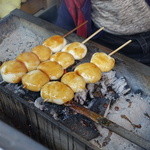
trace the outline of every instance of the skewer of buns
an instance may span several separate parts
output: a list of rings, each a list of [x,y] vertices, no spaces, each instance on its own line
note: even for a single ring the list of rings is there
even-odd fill
[[[115,65],[115,59],[112,57],[111,56],[127,45],[131,42],[133,41],[130,40],[128,41],[119,47],[115,50],[111,52],[111,53],[107,55],[107,54],[102,52],[98,52],[93,54],[90,62],[95,64],[95,65],[99,67],[102,72],[107,72],[113,69]]]
[[[86,56],[87,52],[87,46],[86,48],[85,43],[98,33],[104,29],[104,27],[101,28],[95,32],[90,36],[84,40],[84,41],[80,43],[81,42],[74,42],[66,45],[62,50],[63,52],[67,52],[73,55],[75,59],[75,60],[79,60],[84,58]]]

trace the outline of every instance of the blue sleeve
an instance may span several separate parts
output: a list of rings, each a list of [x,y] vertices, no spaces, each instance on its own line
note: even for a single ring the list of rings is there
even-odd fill
[[[58,26],[68,30],[73,30],[71,29],[75,28],[75,25],[73,20],[68,10],[64,1],[62,0],[59,8],[58,9],[57,15],[57,19],[55,24]]]

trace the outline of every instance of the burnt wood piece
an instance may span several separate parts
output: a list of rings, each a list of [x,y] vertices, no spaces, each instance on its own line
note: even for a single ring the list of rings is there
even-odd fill
[[[147,140],[132,132],[119,125],[104,117],[94,112],[89,110],[89,109],[82,107],[84,106],[78,106],[77,104],[71,103],[73,104],[66,104],[66,106],[68,105],[69,107],[78,113],[83,115],[89,118],[95,122],[98,123],[104,127],[117,134],[123,137],[137,145],[147,150],[149,150],[150,148],[150,141]]]

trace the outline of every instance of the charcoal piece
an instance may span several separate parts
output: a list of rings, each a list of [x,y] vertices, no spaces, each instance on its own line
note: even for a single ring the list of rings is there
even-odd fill
[[[44,105],[44,111],[48,113],[49,114],[51,114],[54,118],[57,114],[57,120],[64,120],[72,116],[73,114],[74,116],[74,111],[70,109],[70,108],[63,105],[59,105],[52,103],[45,102]]]
[[[104,115],[105,112],[107,108],[106,106],[109,104],[110,100],[103,98],[93,98],[95,99],[91,99],[93,100],[89,103],[88,108],[93,111],[99,114]]]
[[[70,117],[65,120],[61,120],[62,124],[63,124],[68,127],[68,128],[72,130],[72,132],[76,132],[75,133],[80,135],[87,140],[90,140],[99,136],[100,134],[95,125],[94,122],[87,118],[82,115],[78,114],[77,114],[75,115],[74,115]]]
[[[20,96],[26,100],[28,100],[35,101],[39,96],[40,98],[40,92],[35,92],[24,89],[25,95]]]
[[[142,96],[143,92],[141,89],[138,89],[133,93],[137,94],[141,94]]]
[[[75,112],[71,109],[69,107],[65,107],[62,111],[60,115],[59,116],[61,120],[66,120],[67,119],[76,113],[77,112]]]

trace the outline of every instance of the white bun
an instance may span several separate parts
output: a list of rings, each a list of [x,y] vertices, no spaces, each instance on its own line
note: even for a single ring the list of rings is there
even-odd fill
[[[72,42],[74,43],[67,44],[62,50],[63,52],[67,52],[71,54],[72,54],[75,59],[75,60],[79,60],[83,58],[84,58],[87,53],[87,49],[85,45],[81,43],[77,42]]]
[[[23,63],[19,61],[15,60],[11,60],[11,61],[4,62],[1,67],[1,70],[0,70],[3,80],[10,83],[18,83],[20,82],[23,75],[26,74],[27,70],[27,69]]]
[[[25,53],[21,53],[18,57],[17,55],[16,60],[18,60],[22,62],[22,64],[23,62],[26,67],[28,71],[30,71],[35,70],[40,63],[40,61],[37,55],[31,52],[23,52]]]
[[[46,62],[42,62],[38,67],[38,69],[42,71],[48,75],[51,80],[57,80],[58,79],[63,75],[64,71],[62,66],[56,62],[50,61],[44,61]]]
[[[114,68],[115,63],[115,59],[106,54],[102,52],[98,53],[94,53],[91,59],[91,62],[98,66],[101,70],[103,72],[107,72]]]
[[[61,36],[57,35],[56,35],[54,36],[53,36],[47,39],[43,42],[43,45],[50,48],[54,53],[62,50],[62,49],[67,43],[66,39]]]
[[[36,92],[40,91],[43,85],[49,82],[49,78],[46,74],[39,70],[34,70],[32,71],[31,71],[26,74],[22,77],[22,81],[23,87],[31,91],[35,91]]]
[[[49,82],[42,87],[41,92],[41,96],[46,102],[50,102],[55,103],[60,105],[72,100],[74,97],[74,93],[71,88],[64,84],[64,83],[56,81],[52,81],[54,82]]]
[[[47,47],[43,45],[39,45],[37,46],[33,48],[32,47],[32,52],[37,55],[40,61],[45,61],[49,59],[50,59],[51,55],[52,55],[52,51]]]
[[[84,90],[85,90],[85,88],[86,84],[84,79],[75,72],[69,72],[65,74],[64,74],[62,78],[61,77],[61,82],[62,82],[67,85],[75,92],[80,92]]]
[[[82,64],[81,64],[75,68],[75,72],[84,78],[85,82],[88,83],[94,83],[98,82],[101,78],[102,74],[101,75],[101,71],[95,64],[91,63],[84,63]]]
[[[66,52],[58,52],[54,54],[53,54],[50,59],[51,61],[55,61],[59,63],[63,68],[64,69],[65,69],[74,64],[75,61],[73,56],[70,54]]]

